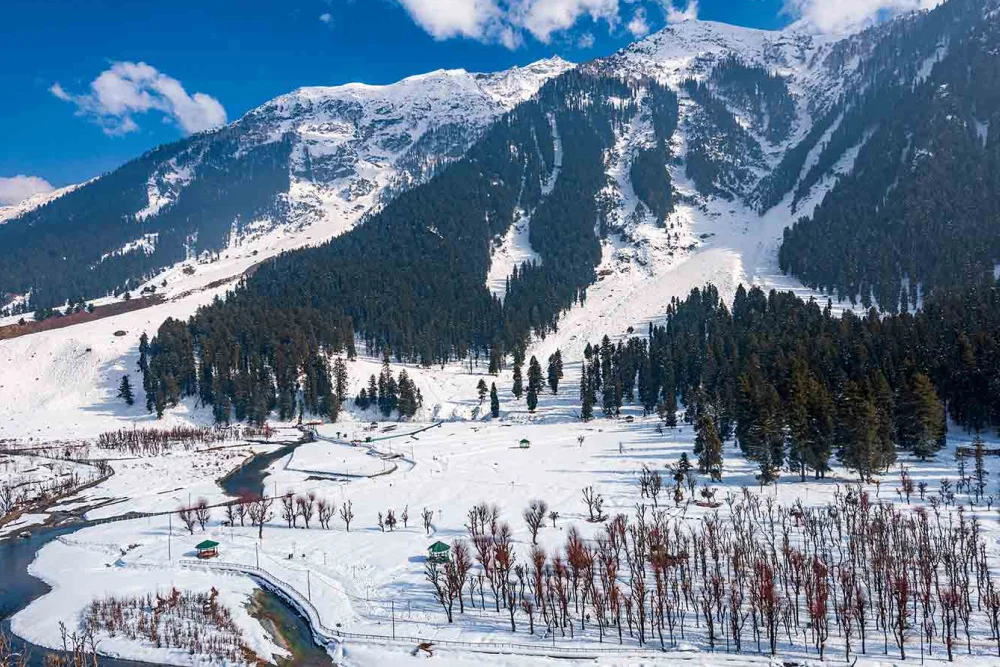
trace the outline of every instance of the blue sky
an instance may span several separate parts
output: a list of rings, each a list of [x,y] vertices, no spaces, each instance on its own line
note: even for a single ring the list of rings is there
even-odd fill
[[[303,85],[332,85],[352,81],[383,83],[437,68],[464,68],[476,71],[497,70],[556,54],[575,62],[611,53],[644,31],[660,29],[667,20],[666,0],[252,0],[174,0],[170,2],[3,0],[0,19],[0,87],[5,94],[0,110],[0,185],[17,175],[37,176],[56,186],[77,182],[111,169],[153,147],[234,118],[273,97]],[[810,10],[808,5],[830,0],[702,0],[696,9],[697,17],[759,28],[779,28]],[[839,0],[839,4],[874,5],[901,0]]]

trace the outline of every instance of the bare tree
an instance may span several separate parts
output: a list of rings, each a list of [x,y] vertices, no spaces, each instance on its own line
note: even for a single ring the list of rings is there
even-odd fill
[[[556,522],[560,515],[558,511],[554,510],[550,510],[548,513],[548,517],[552,523],[552,527],[555,528],[556,526]]]
[[[317,499],[317,517],[323,529],[330,529],[330,520],[334,517],[336,510],[334,503],[324,498]]]
[[[453,606],[455,595],[455,590],[450,583],[449,578],[439,568],[437,563],[428,559],[425,563],[425,577],[434,589],[435,597],[441,605],[445,612],[449,624],[453,622]]]
[[[298,513],[295,506],[295,500],[291,490],[281,496],[281,503],[282,507],[281,516],[286,521],[288,528],[291,528],[297,524]]]
[[[397,524],[397,519],[396,519],[394,510],[388,509],[386,513],[385,521],[385,525],[389,528],[390,532],[394,532],[394,529]]]
[[[211,513],[208,500],[204,498],[200,498],[197,502],[194,510],[195,512],[195,517],[203,533],[206,525],[210,519],[210,515]]]
[[[308,529],[310,521],[314,515],[315,493],[311,492],[305,496],[299,495],[295,501],[296,509],[296,513],[303,518],[305,528]]]
[[[0,484],[0,516],[3,516],[11,512],[15,507],[13,487],[5,483]]]
[[[408,527],[408,521],[409,517],[408,510],[408,505],[406,505],[401,513],[400,518],[404,525],[404,529]]]
[[[430,535],[430,531],[432,526],[433,512],[427,508],[422,509],[422,517],[423,525],[427,535]]]
[[[532,537],[532,545],[537,544],[537,535],[544,521],[548,511],[548,506],[545,500],[532,500],[527,508],[523,512],[523,517],[528,527]]]
[[[255,498],[248,504],[248,514],[252,524],[258,527],[258,539],[262,539],[264,524],[271,520],[273,516],[271,509],[274,499],[264,494]]]
[[[352,500],[348,500],[341,505],[340,516],[344,523],[348,533],[350,530],[350,524],[354,517]]]
[[[189,531],[189,533],[193,535],[194,527],[197,521],[195,513],[191,508],[181,507],[177,513],[182,522]]]

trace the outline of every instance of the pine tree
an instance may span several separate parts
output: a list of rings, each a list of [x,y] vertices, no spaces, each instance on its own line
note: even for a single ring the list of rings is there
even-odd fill
[[[343,358],[338,357],[334,360],[332,373],[333,385],[333,390],[337,397],[339,402],[343,402],[347,397],[347,389],[349,377],[346,363]]]
[[[561,352],[558,348],[548,359],[547,382],[553,394],[557,394],[559,382],[563,376],[563,366]]]
[[[595,401],[595,394],[591,377],[591,373],[586,363],[583,363],[581,371],[580,393],[581,403],[581,417],[583,421],[587,422],[594,418],[593,412]]]
[[[500,403],[495,383],[491,383],[490,394],[490,402],[491,416],[494,418],[498,418],[500,414]]]
[[[367,400],[369,405],[377,405],[379,401],[379,385],[375,375],[371,374],[369,381],[367,395]]]
[[[132,406],[134,403],[134,395],[130,380],[128,375],[123,375],[119,385],[118,398],[124,400],[128,406]]]
[[[499,373],[501,365],[501,358],[498,347],[495,344],[490,347],[489,366],[488,373],[495,376]]]
[[[417,393],[415,385],[409,378],[405,370],[402,370],[399,375],[398,386],[398,397],[397,408],[402,418],[412,418],[416,413],[418,405]]]
[[[481,377],[477,385],[477,392],[480,405],[485,401],[485,399],[489,392],[487,385],[484,379]]]
[[[946,426],[943,406],[931,381],[925,373],[914,373],[909,383],[905,386],[896,416],[896,431],[899,447],[905,450],[912,451],[918,458],[925,459],[936,454],[944,444]]]
[[[148,359],[149,343],[147,334],[144,332],[140,335],[139,350],[139,358],[137,364],[139,371],[145,375],[148,370]]]
[[[532,356],[529,362],[527,390],[527,401],[529,411],[533,412],[537,406],[539,393],[543,390],[543,380],[541,367],[535,356]]]
[[[695,447],[694,452],[699,456],[698,467],[700,473],[709,475],[713,481],[720,481],[722,477],[723,453],[723,445],[712,419],[707,413],[703,413],[699,419],[696,429]]]
[[[521,365],[519,362],[515,361],[513,368],[513,378],[512,393],[516,399],[520,399],[524,392],[522,376]]]

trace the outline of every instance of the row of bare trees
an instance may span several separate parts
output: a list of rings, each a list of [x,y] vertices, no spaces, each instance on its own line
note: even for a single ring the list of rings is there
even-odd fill
[[[198,445],[254,439],[269,440],[273,434],[273,430],[265,424],[261,426],[250,425],[227,427],[222,426],[206,427],[188,427],[180,426],[166,429],[148,428],[121,429],[100,434],[97,443],[101,448],[137,456],[156,456],[176,446],[188,450]]]
[[[58,476],[39,479],[28,477],[13,477],[0,481],[0,520],[17,510],[41,503],[45,503],[69,494],[103,476],[99,469],[89,476],[84,476],[74,470]]]
[[[901,660],[915,652],[944,652],[950,661],[959,649],[969,653],[990,646],[1000,655],[1000,583],[979,518],[962,510],[943,511],[940,505],[909,510],[876,500],[859,488],[851,488],[821,507],[785,506],[747,491],[727,495],[725,517],[716,510],[692,520],[638,503],[633,514],[611,516],[593,539],[586,539],[572,526],[562,547],[549,553],[535,543],[545,502],[533,501],[523,514],[534,544],[517,546],[497,507],[480,503],[468,512],[469,541],[455,541],[447,562],[427,561],[425,575],[449,622],[468,605],[503,614],[513,633],[521,621],[532,635],[539,624],[548,636],[577,637],[668,647],[683,641],[700,642],[712,651],[776,653],[803,652],[825,657],[832,639],[849,661],[853,655],[897,652]]]

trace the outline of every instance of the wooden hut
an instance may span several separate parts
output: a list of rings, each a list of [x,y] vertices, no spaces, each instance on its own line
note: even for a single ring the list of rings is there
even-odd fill
[[[219,543],[211,540],[206,540],[196,545],[197,557],[200,559],[208,559],[217,557],[219,555],[218,551]]]

